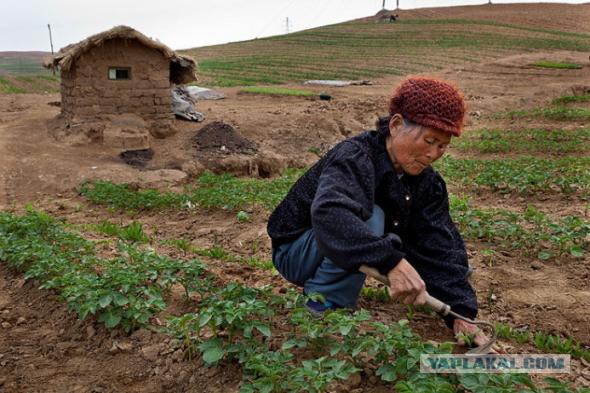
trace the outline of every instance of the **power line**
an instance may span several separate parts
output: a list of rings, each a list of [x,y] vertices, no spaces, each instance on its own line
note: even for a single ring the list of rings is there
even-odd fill
[[[276,23],[276,19],[282,14],[284,14],[287,9],[291,7],[295,0],[290,0],[287,4],[276,13],[273,17],[269,19],[269,21],[260,32],[257,36],[262,36],[271,24]]]

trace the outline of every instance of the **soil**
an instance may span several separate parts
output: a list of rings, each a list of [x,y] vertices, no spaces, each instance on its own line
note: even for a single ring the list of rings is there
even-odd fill
[[[402,77],[389,77],[375,81],[373,86],[321,87],[334,98],[329,102],[291,97],[281,98],[238,94],[235,88],[222,89],[227,99],[199,103],[209,123],[203,128],[192,122],[176,121],[174,126],[180,131],[167,139],[150,141],[153,154],[149,167],[159,171],[139,170],[124,163],[119,157],[120,150],[90,144],[74,146],[58,142],[48,133],[48,125],[60,109],[46,104],[60,99],[58,94],[0,95],[0,209],[21,211],[26,201],[72,224],[95,223],[106,220],[128,225],[132,217],[92,204],[77,194],[77,186],[86,179],[100,179],[132,183],[151,174],[149,186],[178,191],[184,182],[199,175],[206,167],[265,177],[278,173],[281,168],[311,165],[334,144],[365,129],[373,128],[375,119],[386,112],[388,95]],[[141,330],[129,336],[120,331],[107,331],[92,319],[80,322],[56,296],[0,264],[0,392],[237,392],[241,373],[234,365],[207,369],[197,360],[185,360],[163,334]],[[491,259],[480,252],[486,244],[467,243],[470,260],[477,269],[472,282],[477,291],[481,318],[573,337],[590,348],[590,259],[563,258],[548,263],[519,257],[517,252],[503,252]],[[466,130],[485,127],[564,127],[561,123],[544,120],[525,121],[491,118],[493,112],[545,105],[559,95],[570,94],[574,85],[590,85],[590,67],[586,53],[560,51],[513,56],[459,69],[444,69],[433,76],[455,81],[465,92],[471,114]],[[270,241],[266,234],[267,211],[257,208],[249,211],[252,222],[238,223],[233,212],[202,209],[145,213],[138,217],[151,237],[157,239],[152,245],[158,252],[180,258],[190,257],[158,240],[185,238],[198,247],[220,245],[234,254],[270,259]],[[531,202],[555,218],[573,212],[588,218],[587,202],[575,198],[566,200],[558,195],[549,195],[547,200],[533,200],[523,197],[507,197],[483,191],[474,197],[476,205],[523,209]],[[278,291],[290,285],[272,273],[237,264],[202,258],[221,279],[254,285],[271,284]],[[426,339],[449,340],[453,338],[438,317],[418,313],[411,323],[413,328]],[[369,309],[374,318],[385,322],[407,316],[402,305],[381,303],[362,299],[359,305]],[[585,65],[579,70],[534,70],[528,64],[544,57],[569,60]],[[567,377],[580,387],[590,382],[590,367],[573,359],[573,373]],[[168,312],[187,312],[191,307],[174,294]],[[370,383],[364,376],[360,391],[377,392],[388,391],[385,385]],[[504,343],[512,353],[536,351],[532,346]],[[572,121],[564,126],[572,129],[588,125]],[[230,153],[218,153],[223,145]]]
[[[214,121],[200,129],[192,139],[193,142],[198,152],[211,152],[228,155],[233,153],[240,154],[253,154],[257,151],[256,144],[242,137],[238,131],[232,126],[221,121]]]
[[[145,168],[148,163],[154,156],[154,151],[150,148],[147,149],[129,150],[120,153],[119,156],[126,164],[136,168]]]

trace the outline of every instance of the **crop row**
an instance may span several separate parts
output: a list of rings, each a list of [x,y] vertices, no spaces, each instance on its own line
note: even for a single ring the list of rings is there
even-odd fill
[[[489,129],[475,130],[467,132],[464,136],[453,141],[452,147],[462,151],[475,151],[483,153],[504,153],[508,152],[523,153],[560,153],[583,152],[590,150],[590,128],[583,128],[575,130],[553,129],[519,129],[511,130]]]
[[[551,159],[532,157],[523,157],[512,159],[459,159],[448,156],[440,160],[435,165],[447,181],[465,186],[488,189],[494,192],[528,194],[558,192],[569,194],[576,193],[582,197],[587,196],[590,186],[590,157],[566,157]]]
[[[339,380],[345,380],[364,369],[371,368],[382,381],[395,383],[395,390],[404,392],[423,391],[453,392],[458,390],[518,392],[541,392],[526,375],[436,375],[419,373],[419,355],[425,353],[451,353],[451,342],[434,345],[424,341],[412,332],[406,321],[388,324],[371,321],[368,312],[362,310],[352,313],[345,311],[332,312],[320,319],[313,317],[302,307],[307,298],[292,292],[280,295],[273,294],[270,288],[251,288],[235,283],[219,288],[200,262],[174,260],[121,243],[120,255],[107,259],[96,257],[94,245],[77,234],[65,230],[63,225],[46,214],[29,209],[23,216],[0,213],[0,261],[24,273],[26,278],[38,280],[42,288],[55,290],[82,319],[93,314],[110,329],[120,326],[127,331],[149,324],[151,316],[167,307],[163,298],[174,284],[184,287],[187,297],[198,292],[197,312],[169,318],[165,332],[173,336],[191,358],[199,354],[208,366],[234,361],[242,365],[243,373],[242,392],[274,392],[297,391],[322,392]],[[555,392],[570,392],[568,385],[548,378],[549,390]]]
[[[45,75],[18,75],[16,76],[12,76],[0,77],[0,93],[16,94],[27,93],[53,92],[57,92],[59,88],[57,83],[59,79],[53,76]]]
[[[169,208],[189,208],[194,205],[206,208],[213,207],[231,210],[257,205],[269,208],[276,206],[301,174],[302,170],[288,170],[280,177],[268,180],[262,180],[254,178],[237,178],[228,174],[216,175],[209,172],[204,173],[193,186],[189,186],[182,194],[169,192],[161,193],[156,190],[133,190],[125,184],[116,184],[106,181],[89,182],[82,185],[80,193],[94,203],[106,205],[114,208],[139,211],[144,210],[155,210]]]
[[[328,312],[323,318],[316,318],[303,308],[304,298],[293,293],[276,296],[267,288],[247,288],[237,284],[231,284],[225,288],[217,291],[200,302],[197,312],[169,318],[167,329],[186,349],[190,357],[199,352],[206,364],[213,365],[229,361],[239,362],[243,368],[242,392],[280,392],[297,391],[322,392],[335,387],[334,381],[348,379],[352,374],[368,368],[374,369],[377,377],[386,382],[395,382],[394,390],[404,392],[428,391],[451,392],[461,389],[480,391],[484,389],[503,388],[507,391],[537,391],[529,377],[512,375],[492,376],[445,376],[419,373],[419,354],[449,353],[452,348],[449,342],[434,346],[424,342],[411,331],[405,320],[389,324],[371,321],[368,312],[361,310],[351,314],[343,311]],[[284,325],[292,328],[284,333]]]
[[[25,273],[25,278],[39,280],[42,288],[55,290],[67,302],[69,309],[75,311],[81,320],[93,314],[109,328],[121,325],[126,332],[146,325],[151,317],[166,308],[164,297],[175,284],[183,286],[187,298],[191,292],[200,290],[210,282],[204,278],[204,266],[199,260],[183,261],[156,255],[153,251],[139,249],[129,244],[119,242],[117,255],[109,259],[96,256],[95,245],[77,234],[70,232],[45,213],[29,210],[24,216],[17,216],[7,213],[0,213],[0,260],[17,270]]]
[[[521,252],[526,256],[538,258],[542,260],[568,255],[575,258],[582,258],[589,249],[590,222],[576,216],[563,217],[558,221],[554,221],[530,205],[522,214],[504,209],[480,209],[472,207],[467,198],[461,198],[450,196],[450,208],[453,219],[458,225],[463,236],[470,240],[484,241],[503,249],[514,250]]]
[[[500,209],[480,209],[472,207],[466,198],[451,197],[450,211],[453,217],[460,227],[463,235],[469,240],[489,242],[501,248],[521,251],[532,257],[547,259],[569,255],[573,257],[582,257],[589,247],[587,237],[590,232],[590,224],[581,217],[571,216],[553,220],[531,206],[523,212]],[[284,196],[292,185],[296,177],[294,172],[273,180],[241,179],[226,175],[216,175],[208,173],[202,176],[195,188],[189,188],[185,194],[161,193],[156,190],[133,190],[124,184],[116,184],[102,181],[85,184],[82,188],[82,194],[92,202],[116,208],[136,211],[145,210],[173,208],[189,208],[195,205],[233,210],[259,205],[272,209]]]
[[[570,354],[576,358],[582,358],[590,362],[590,351],[588,347],[584,348],[581,343],[577,341],[571,336],[566,339],[559,336],[547,334],[540,331],[532,332],[527,328],[514,328],[508,325],[497,322],[495,326],[498,337],[504,339],[514,340],[520,344],[529,343],[533,345],[540,350],[549,353]]]
[[[501,115],[510,118],[542,118],[550,120],[563,121],[586,121],[590,120],[590,109],[573,107],[557,106],[553,107],[509,111]]]

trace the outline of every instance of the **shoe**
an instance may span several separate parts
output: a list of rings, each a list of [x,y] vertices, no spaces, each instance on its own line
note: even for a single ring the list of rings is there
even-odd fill
[[[318,317],[322,317],[324,313],[328,310],[334,310],[338,307],[331,302],[327,300],[325,302],[315,301],[310,299],[306,302],[305,307],[313,316]]]

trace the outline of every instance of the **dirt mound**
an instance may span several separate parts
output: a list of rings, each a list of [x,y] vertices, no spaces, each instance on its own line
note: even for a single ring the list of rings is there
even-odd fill
[[[213,152],[225,154],[235,153],[251,155],[257,153],[257,147],[255,143],[244,138],[240,134],[234,127],[221,121],[216,121],[206,125],[198,131],[192,139],[193,145],[201,152]]]
[[[138,168],[145,168],[148,162],[152,159],[154,155],[154,151],[150,148],[147,149],[129,150],[121,152],[119,156],[125,163],[133,167]]]

